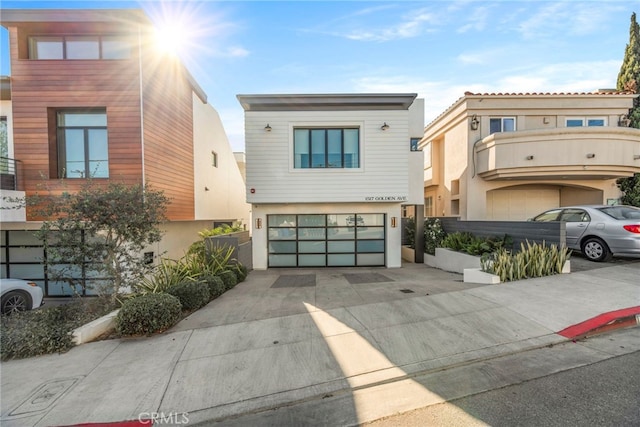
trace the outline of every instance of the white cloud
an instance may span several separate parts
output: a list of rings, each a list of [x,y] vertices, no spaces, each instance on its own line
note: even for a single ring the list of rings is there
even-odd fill
[[[426,11],[426,9],[421,9],[407,14],[402,21],[383,28],[373,29],[366,29],[354,30],[342,36],[352,40],[365,41],[374,41],[378,42],[411,38],[416,37],[431,30],[428,24],[436,25],[438,22],[435,15]]]

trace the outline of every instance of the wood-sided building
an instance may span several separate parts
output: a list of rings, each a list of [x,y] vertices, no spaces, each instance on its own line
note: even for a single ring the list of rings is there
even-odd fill
[[[160,253],[167,251],[169,256],[180,256],[190,243],[198,239],[197,231],[221,223],[249,223],[249,207],[246,203],[244,183],[218,114],[207,102],[207,97],[184,66],[176,57],[158,50],[152,23],[141,10],[3,10],[0,23],[8,30],[11,71],[12,153],[16,162],[17,190],[29,196],[45,188],[54,193],[77,190],[89,177],[96,182],[142,183],[164,192],[170,199],[166,239],[155,249]],[[26,222],[3,223],[3,229],[21,230],[38,227],[36,214],[26,209]],[[3,265],[3,278],[10,274],[8,265]],[[10,275],[14,277],[38,278],[28,274]]]

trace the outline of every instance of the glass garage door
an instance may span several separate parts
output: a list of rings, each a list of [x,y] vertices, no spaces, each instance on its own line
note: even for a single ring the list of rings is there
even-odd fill
[[[268,236],[269,267],[320,267],[343,266],[385,266],[385,214],[354,214],[280,214],[267,216]]]

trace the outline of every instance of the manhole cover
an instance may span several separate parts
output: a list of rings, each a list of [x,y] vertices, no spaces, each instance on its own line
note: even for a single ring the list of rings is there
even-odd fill
[[[316,285],[316,274],[306,274],[304,275],[283,275],[279,276],[277,280],[272,284],[271,288],[298,287],[312,287]]]

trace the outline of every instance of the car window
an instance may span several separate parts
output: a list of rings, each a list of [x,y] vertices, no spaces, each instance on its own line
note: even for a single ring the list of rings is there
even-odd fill
[[[561,216],[561,220],[567,222],[586,222],[590,221],[590,217],[587,212],[581,209],[575,209],[566,209],[562,212]]]
[[[598,210],[614,218],[619,220],[632,219],[640,219],[640,209],[634,207],[626,206],[613,206],[609,207],[605,207]]]
[[[559,215],[561,211],[560,209],[555,209],[543,213],[533,218],[533,221],[544,222],[553,221],[557,221]]]

